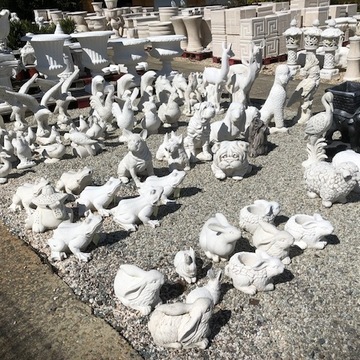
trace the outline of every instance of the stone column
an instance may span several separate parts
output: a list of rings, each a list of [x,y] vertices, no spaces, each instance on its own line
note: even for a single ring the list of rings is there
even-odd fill
[[[350,48],[347,59],[347,68],[346,72],[344,76],[344,80],[351,81],[359,81],[360,79],[360,34],[349,38],[350,44]],[[360,31],[360,27],[359,25],[359,29]]]

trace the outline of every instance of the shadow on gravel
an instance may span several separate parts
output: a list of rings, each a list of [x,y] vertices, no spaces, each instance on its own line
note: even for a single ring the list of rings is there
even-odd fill
[[[178,282],[174,283],[167,283],[163,284],[160,290],[160,298],[162,299],[163,303],[167,303],[169,300],[177,298],[184,293],[186,287],[186,283],[180,280]]]
[[[6,177],[9,179],[16,179],[21,177],[27,174],[28,173],[34,173],[36,172],[32,169],[27,169],[25,170],[20,173],[11,173]]]
[[[180,197],[190,197],[195,195],[203,191],[201,190],[203,189],[196,187],[189,187],[185,188],[181,188],[180,191]]]
[[[328,235],[330,236],[326,236],[326,240],[328,245],[335,245],[340,244],[340,242],[339,238],[335,235]]]
[[[282,283],[286,283],[292,281],[294,278],[294,276],[290,270],[286,269],[285,269],[283,273],[274,277],[273,280],[274,285],[280,284]]]
[[[209,325],[210,325],[211,333],[208,339],[211,346],[211,343],[218,333],[220,332],[221,328],[227,324],[231,317],[231,311],[229,310],[223,310],[221,309],[213,314],[210,320]]]
[[[175,212],[179,209],[180,209],[181,205],[176,203],[171,203],[165,206],[160,206],[158,210],[158,212],[156,216],[156,219],[160,220],[164,218],[166,216]]]

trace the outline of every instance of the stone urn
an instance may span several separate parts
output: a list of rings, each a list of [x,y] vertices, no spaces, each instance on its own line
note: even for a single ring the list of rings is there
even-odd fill
[[[117,0],[104,0],[105,2],[106,8],[109,9],[113,9],[117,7]]]
[[[195,16],[187,16],[183,17],[183,21],[186,28],[188,40],[187,51],[192,52],[199,52],[203,50],[203,46],[202,45],[200,31],[201,31],[202,15],[197,15]]]
[[[93,9],[97,16],[99,16],[103,15],[102,3],[103,5],[102,1],[100,2],[93,2],[91,3],[93,7]]]
[[[171,22],[169,21],[164,22],[158,21],[160,22],[155,21],[157,22],[152,22],[148,24],[149,34],[149,36],[155,36],[172,35],[174,34],[174,30]]]
[[[85,20],[87,24],[89,31],[104,31],[106,30],[107,22],[106,17],[102,15],[100,16],[89,16],[85,17]]]
[[[109,37],[114,33],[111,31],[91,31],[89,32],[75,33],[70,35],[72,38],[76,38],[79,42],[82,48],[82,62],[84,66],[90,70],[93,77],[96,75],[102,75],[103,73],[102,69],[108,65],[110,61],[109,61],[107,53],[107,44]]]
[[[134,75],[134,81],[138,84],[140,84],[140,76],[137,74],[136,67],[138,63],[146,60],[148,56],[145,51],[144,46],[150,42],[148,39],[142,39],[119,38],[115,39],[110,39],[109,43],[113,48],[114,53],[113,56],[113,62],[116,64],[124,64],[127,68],[129,74]]]
[[[158,59],[162,62],[162,69],[158,72],[160,76],[161,75],[170,75],[173,70],[172,67],[171,62],[173,58],[181,55],[182,51],[180,47],[180,42],[186,39],[186,37],[182,35],[168,35],[166,36],[156,36],[148,38],[152,45],[152,50],[150,51],[150,55]]]
[[[55,11],[51,11],[50,14],[51,21],[56,25],[63,19],[63,12],[61,10],[57,10]]]
[[[79,11],[75,12],[71,12],[67,14],[67,17],[71,19],[75,22],[75,31],[78,32],[84,32],[89,31],[89,29],[85,20],[85,15],[86,17],[87,13],[86,11]]]
[[[70,35],[62,34],[38,34],[40,35],[35,35],[30,39],[31,44],[34,49],[36,58],[37,59],[36,68],[38,71],[46,76],[46,78],[53,80],[58,80],[57,76],[65,70],[64,57],[63,55],[64,51],[64,44],[65,40],[70,39]]]
[[[171,17],[176,16],[177,16],[179,12],[177,7],[159,7],[159,15],[160,21],[170,21]]]

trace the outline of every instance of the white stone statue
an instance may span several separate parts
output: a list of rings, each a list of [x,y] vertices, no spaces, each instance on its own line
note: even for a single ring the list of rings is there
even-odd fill
[[[67,194],[56,192],[52,185],[48,184],[40,189],[40,193],[33,198],[31,202],[36,206],[36,209],[29,214],[25,224],[25,229],[32,229],[33,232],[42,233],[49,229],[56,229],[61,222],[68,220],[72,221],[73,214],[71,209],[66,207],[64,203],[68,196]]]
[[[138,311],[144,316],[149,314],[154,307],[162,303],[159,294],[161,286],[164,284],[165,280],[164,275],[160,272],[154,269],[152,270],[146,271],[134,265],[126,264],[122,264],[115,277],[114,284],[114,290],[116,297],[120,300],[122,304]]]
[[[59,179],[56,184],[56,191],[63,191],[68,194],[79,195],[83,191],[85,187],[92,184],[92,180],[93,170],[85,166],[84,168],[78,171],[70,170],[63,173]]]
[[[225,275],[231,278],[235,288],[247,294],[252,295],[256,294],[259,291],[270,291],[274,290],[274,285],[272,281],[272,278],[282,273],[285,268],[281,260],[275,257],[272,257],[260,250],[256,250],[256,253],[244,252],[240,252],[233,255],[229,261],[225,268]]]
[[[148,325],[150,332],[156,345],[164,347],[179,349],[198,348],[205,349],[209,342],[207,338],[210,332],[209,325],[209,321],[213,312],[213,308],[212,301],[207,298],[201,298],[190,304],[179,303],[167,304],[162,304],[155,309],[150,318]]]
[[[177,252],[174,258],[174,265],[176,273],[189,284],[195,283],[197,279],[197,268],[196,263],[195,252],[191,246],[189,250],[182,250]]]
[[[56,143],[56,138],[61,136],[58,130],[55,125],[53,125],[49,134],[47,135],[49,136],[37,136],[36,138],[36,142],[40,145],[50,145]]]
[[[320,82],[320,71],[319,62],[314,52],[307,53],[306,62],[304,67],[305,77],[297,86],[290,98],[287,104],[288,107],[300,100],[300,106],[295,120],[299,123],[302,124],[306,123],[311,117],[311,112],[312,108],[313,98],[319,86]]]
[[[210,128],[210,142],[220,142],[226,140],[232,140],[239,139],[240,135],[245,131],[246,116],[245,107],[242,103],[236,102],[231,102],[224,119],[217,121],[211,123]]]
[[[110,215],[110,210],[105,209],[116,199],[116,195],[120,188],[121,184],[120,180],[113,177],[112,176],[104,185],[100,186],[86,186],[80,195],[76,202],[79,208],[79,214],[82,215],[88,210],[98,211],[100,215],[105,217]]]
[[[215,262],[226,261],[234,250],[236,243],[241,237],[241,231],[237,228],[229,223],[225,216],[220,213],[216,213],[214,217],[209,218],[202,227],[199,237],[199,242],[200,246],[204,251],[207,257]]]
[[[12,164],[10,160],[9,162],[9,158],[12,157],[3,151],[1,151],[0,154],[0,159],[1,163],[0,170],[0,184],[5,184],[7,181],[7,177],[11,171],[12,169]]]
[[[143,130],[140,134],[135,134],[125,129],[123,131],[123,136],[125,136],[127,142],[127,146],[129,151],[119,163],[117,172],[120,179],[123,183],[129,183],[129,178],[133,179],[137,187],[140,187],[140,182],[139,175],[145,175],[149,176],[154,174],[152,159],[151,153],[146,143],[147,131]]]
[[[191,72],[188,76],[187,86],[186,87],[184,93],[184,104],[183,113],[187,116],[191,116],[194,114],[195,108],[195,104],[199,103],[202,100],[197,96],[198,94],[197,89],[199,85],[199,77],[197,73],[193,72]]]
[[[44,158],[45,158],[44,163],[51,164],[49,163],[54,163],[60,161],[64,156],[66,152],[66,148],[64,144],[63,144],[60,136],[55,137],[55,143],[40,146],[34,150],[38,153]]]
[[[186,173],[185,171],[181,170],[174,169],[170,174],[160,177],[154,175],[147,177],[145,181],[140,184],[140,190],[144,190],[148,187],[157,187],[159,186],[163,188],[163,191],[160,202],[165,205],[169,203],[175,202],[175,200],[170,200],[169,197],[174,193],[174,197],[178,197],[180,193],[180,189],[179,187],[185,177]]]
[[[232,96],[232,102],[238,102],[242,103],[246,106],[244,107],[249,106],[250,102],[250,97],[249,99],[251,89],[254,82],[260,72],[262,66],[263,54],[263,49],[265,45],[265,40],[260,45],[256,45],[253,41],[251,44],[251,48],[250,55],[248,59],[242,59],[242,64],[231,65],[229,69],[227,86]]]
[[[174,169],[187,171],[190,170],[190,161],[183,144],[183,138],[182,134],[178,135],[171,131],[170,138],[168,133],[165,133],[163,143],[159,147],[156,153],[156,159],[162,161],[167,161],[169,166],[169,170],[173,171]]]
[[[27,41],[25,45],[20,49],[20,55],[21,61],[24,66],[30,65],[34,65],[36,62],[35,50],[34,49],[32,46],[30,41]]]
[[[69,132],[64,134],[64,138],[70,140],[71,142],[70,144],[73,149],[73,154],[78,157],[83,158],[90,156],[94,156],[98,154],[103,150],[97,139],[93,139],[89,136],[79,131],[75,128],[71,128]]]
[[[214,144],[212,148],[213,156],[213,161],[211,167],[213,173],[216,178],[220,180],[227,179],[225,178],[230,177],[235,180],[242,180],[244,176],[250,173],[253,167],[248,163],[248,143],[244,141],[238,140],[239,141],[233,140],[235,141],[222,141]]]
[[[178,127],[178,119],[179,121],[181,115],[181,111],[179,106],[178,103],[178,99],[179,97],[177,92],[174,88],[171,92],[167,102],[161,104],[158,110],[158,115],[161,121],[164,128],[171,127]]]
[[[197,106],[194,114],[191,118],[188,125],[187,130],[187,135],[184,140],[184,146],[187,154],[191,162],[204,161],[212,161],[212,155],[210,149],[210,123],[211,119],[215,116],[215,108],[213,104],[209,102],[203,102]],[[200,153],[198,153],[198,149],[202,149]]]
[[[212,267],[207,273],[208,281],[205,285],[201,287],[197,287],[188,294],[186,298],[186,303],[194,303],[197,299],[202,298],[208,298],[212,301],[214,306],[219,303],[221,292],[221,288],[222,270],[220,270],[216,273]]]
[[[269,223],[273,223],[275,218],[281,211],[280,204],[274,201],[269,201],[262,199],[260,200],[255,200],[253,204],[244,207],[240,210],[239,223],[240,228],[252,234],[254,233],[259,224],[259,220],[265,221]]]
[[[17,169],[25,169],[30,168],[36,165],[36,162],[32,160],[32,154],[31,149],[28,143],[24,137],[19,131],[16,135],[16,137],[12,140],[12,144],[15,150],[15,153],[18,158],[21,162],[17,165]]]
[[[295,240],[293,244],[304,250],[305,248],[322,249],[327,245],[326,236],[333,234],[334,228],[330,222],[322,217],[319,213],[314,213],[314,215],[301,214],[297,214],[289,218],[284,227],[284,229],[292,235]]]
[[[325,146],[327,145],[323,138],[319,138],[314,144],[307,143],[308,159],[302,163],[305,168],[304,177],[307,194],[310,198],[321,197],[323,206],[327,207],[331,207],[334,202],[347,203],[346,196],[357,186],[360,176],[359,169],[357,165],[350,161],[334,165],[328,162],[324,161],[327,157],[325,153]]]
[[[326,92],[322,97],[321,101],[324,107],[325,107],[325,111],[316,114],[310,117],[306,124],[305,131],[305,137],[311,144],[315,144],[317,140],[324,137],[326,133],[331,127],[333,123],[333,113],[334,109],[333,104],[333,94],[330,92]]]
[[[114,117],[112,111],[112,107],[114,100],[114,94],[115,90],[114,86],[108,86],[109,90],[106,96],[105,100],[102,100],[101,95],[92,95],[90,98],[90,106],[93,110],[92,114],[91,115],[107,123],[111,129],[111,124]]]
[[[149,135],[153,134],[157,134],[161,125],[162,125],[162,122],[159,117],[157,107],[155,103],[155,97],[151,96],[148,101],[144,102],[143,105],[143,109],[144,117],[142,118],[140,123],[142,128],[147,130],[147,134]]]
[[[142,223],[153,228],[160,226],[160,222],[157,220],[151,220],[151,217],[157,206],[161,198],[163,192],[163,188],[159,186],[155,187],[147,187],[144,189],[139,189],[140,196],[134,198],[124,199],[120,200],[118,205],[110,210],[113,220],[122,227],[125,231],[132,232],[138,230],[138,224]]]
[[[173,89],[170,79],[165,75],[160,75],[156,78],[155,83],[155,87],[156,99],[158,103],[168,102],[167,101],[169,97],[169,96]]]
[[[276,67],[274,83],[266,100],[260,111],[261,115],[261,120],[263,120],[266,125],[269,125],[272,119],[273,119],[275,123],[275,127],[270,128],[270,133],[283,132],[288,132],[288,129],[284,125],[284,109],[287,97],[286,92],[286,87],[288,83],[291,78],[291,74],[289,66],[284,64],[281,64]]]
[[[182,101],[184,100],[184,96],[187,86],[187,82],[185,77],[183,73],[179,73],[175,74],[172,80],[172,85],[175,89],[179,97],[179,100]]]
[[[134,127],[135,122],[135,118],[133,109],[131,103],[131,99],[129,98],[125,100],[122,109],[120,106],[116,101],[112,105],[112,113],[115,118],[117,125],[120,129],[125,129],[129,131],[132,131]],[[125,141],[125,137],[120,136],[119,142],[123,142]]]
[[[41,189],[45,186],[50,184],[48,180],[43,177],[39,179],[34,183],[25,183],[17,188],[15,193],[12,199],[12,203],[9,208],[13,212],[20,210],[23,208],[29,216],[36,208],[36,207],[32,202],[35,197],[41,193]]]
[[[85,215],[85,219],[79,222],[73,223],[66,221],[63,222],[54,230],[53,235],[48,241],[51,251],[51,259],[60,261],[67,258],[67,253],[71,252],[81,261],[87,262],[90,258],[92,254],[83,252],[88,247],[90,243],[97,240],[99,236],[98,233],[101,227],[103,220],[102,216],[98,214],[94,214],[89,210]]]
[[[294,244],[294,237],[288,232],[284,230],[280,230],[276,228],[276,226],[265,221],[260,220],[259,225],[255,231],[252,237],[252,242],[255,247],[264,251],[269,255],[280,259],[286,265],[290,264],[291,260],[289,256],[290,247]]]
[[[223,42],[222,46],[223,50],[221,58],[221,68],[219,69],[212,67],[205,67],[203,73],[203,77],[204,87],[207,93],[207,100],[209,100],[208,95],[209,97],[209,89],[206,88],[209,84],[214,86],[213,90],[215,103],[214,103],[217,114],[220,112],[220,100],[226,83],[229,70],[229,61],[230,57],[235,56],[231,48],[231,43],[227,48]]]

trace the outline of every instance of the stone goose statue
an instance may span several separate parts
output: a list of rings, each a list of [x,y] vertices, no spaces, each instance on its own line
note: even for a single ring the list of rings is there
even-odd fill
[[[330,92],[328,92],[323,95],[321,100],[323,105],[324,105],[325,111],[316,114],[311,117],[308,121],[305,128],[305,139],[309,139],[310,144],[314,144],[320,138],[324,137],[326,133],[331,127],[333,120],[333,94]]]

